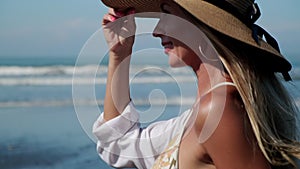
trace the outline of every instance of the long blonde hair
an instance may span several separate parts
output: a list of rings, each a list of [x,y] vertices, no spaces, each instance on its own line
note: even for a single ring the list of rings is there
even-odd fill
[[[250,128],[254,134],[255,138],[254,148],[258,145],[261,151],[272,166],[272,168],[280,169],[297,168],[297,162],[300,158],[300,150],[299,133],[297,127],[297,123],[299,111],[293,99],[289,94],[283,85],[277,74],[272,71],[264,68],[265,65],[256,64],[260,61],[253,59],[254,57],[249,55],[239,42],[233,43],[232,41],[228,41],[228,38],[211,29],[182,8],[184,11],[196,26],[203,31],[210,40],[218,52],[221,60],[226,70],[235,84],[245,107],[247,114]],[[249,128],[245,122],[245,129]]]
[[[227,39],[225,40],[214,34],[205,26],[201,26],[201,28],[212,42],[219,53],[223,64],[235,84],[244,104],[250,123],[251,127],[256,139],[258,146],[266,158],[274,168],[297,168],[296,159],[300,159],[300,145],[297,129],[297,115],[299,112],[295,103],[283,85],[276,73],[257,64],[258,60],[252,59],[255,57],[249,55],[248,53],[235,43],[228,43]]]

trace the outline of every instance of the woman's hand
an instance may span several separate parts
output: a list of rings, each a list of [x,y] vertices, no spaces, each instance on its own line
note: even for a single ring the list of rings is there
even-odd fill
[[[107,42],[110,49],[110,59],[118,60],[121,61],[132,54],[132,48],[134,41],[136,29],[136,25],[135,23],[133,14],[135,13],[135,10],[131,8],[130,9],[120,10],[115,10],[111,8],[110,8],[108,13],[104,15],[102,23],[103,27],[103,31]]]

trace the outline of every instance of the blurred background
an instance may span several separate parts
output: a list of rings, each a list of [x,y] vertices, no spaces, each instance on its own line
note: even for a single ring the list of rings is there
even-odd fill
[[[99,0],[86,1],[82,0],[67,1],[63,0],[0,0],[0,169],[56,169],[73,168],[106,169],[110,168],[97,156],[95,140],[91,133],[92,124],[101,113],[104,95],[107,58],[105,47],[93,42],[103,38],[101,30],[101,20],[107,9]],[[167,58],[163,53],[159,39],[152,38],[150,33],[138,37],[133,58],[132,70],[130,76],[132,77],[131,86],[132,98],[141,112],[148,111],[160,112],[151,121],[143,120],[144,126],[153,121],[166,119],[176,116],[191,106],[195,97],[196,84],[192,72],[187,68],[173,69],[168,66]],[[292,76],[295,81],[286,84],[299,106],[300,102],[300,13],[299,9],[300,1],[296,0],[282,1],[278,0],[268,1],[257,0],[263,14],[257,23],[273,34],[279,42],[282,52],[293,64]],[[137,19],[138,27],[144,26],[153,29],[157,21],[153,19]],[[88,56],[87,48],[95,46],[101,55],[95,59]],[[91,87],[95,92],[93,96],[90,92]],[[74,103],[74,92],[78,95]],[[150,118],[145,114],[141,114],[146,119]],[[74,81],[75,66],[76,68],[76,76]],[[74,84],[78,87],[74,90]]]

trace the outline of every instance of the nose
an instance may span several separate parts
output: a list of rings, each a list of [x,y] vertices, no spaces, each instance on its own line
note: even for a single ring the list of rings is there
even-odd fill
[[[160,37],[162,35],[154,31],[153,34],[152,32],[153,37]]]

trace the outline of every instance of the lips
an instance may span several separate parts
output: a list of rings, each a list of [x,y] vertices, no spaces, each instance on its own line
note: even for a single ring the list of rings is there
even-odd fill
[[[170,41],[164,41],[163,40],[162,45],[166,50],[167,48],[172,49],[173,47],[173,43]]]

